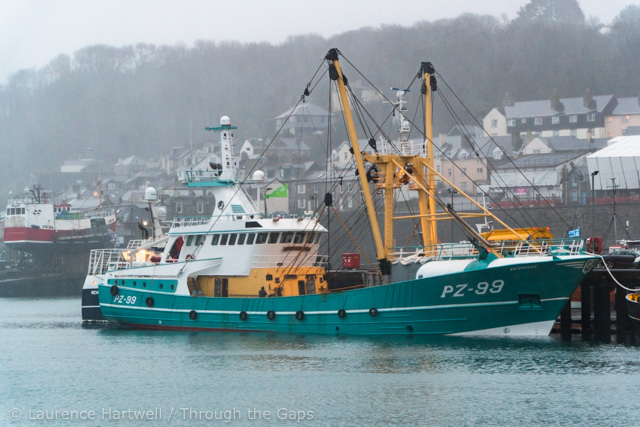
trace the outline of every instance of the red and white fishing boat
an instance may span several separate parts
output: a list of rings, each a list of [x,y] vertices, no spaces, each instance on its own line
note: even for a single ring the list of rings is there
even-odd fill
[[[35,257],[48,257],[54,252],[61,254],[109,246],[115,232],[116,222],[116,213],[112,210],[99,208],[95,209],[82,209],[74,208],[69,204],[54,204],[48,194],[37,184],[26,190],[22,196],[10,196],[6,211],[4,233],[4,242],[7,247],[21,251],[30,253]]]

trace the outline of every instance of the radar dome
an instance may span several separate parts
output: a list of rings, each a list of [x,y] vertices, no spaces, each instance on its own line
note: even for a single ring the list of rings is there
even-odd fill
[[[223,126],[230,126],[231,124],[230,118],[227,116],[222,116],[220,120],[220,125]]]
[[[253,173],[253,180],[259,182],[264,182],[265,180],[265,175],[263,171],[259,170],[258,170]]]
[[[152,187],[148,187],[145,191],[144,198],[145,201],[157,201],[158,199],[157,193],[156,189]]]
[[[163,207],[159,207],[155,212],[156,215],[158,219],[163,220],[167,219],[166,218],[167,213],[165,208]]]

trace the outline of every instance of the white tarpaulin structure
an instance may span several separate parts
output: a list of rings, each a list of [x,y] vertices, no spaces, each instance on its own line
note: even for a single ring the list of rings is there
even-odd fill
[[[598,170],[598,174],[594,178],[594,190],[604,190],[611,189],[614,183],[611,178],[615,178],[615,184],[620,189],[640,189],[640,136],[635,136],[628,136],[616,137],[609,141],[608,146],[592,154],[587,157],[587,166],[590,175]]]

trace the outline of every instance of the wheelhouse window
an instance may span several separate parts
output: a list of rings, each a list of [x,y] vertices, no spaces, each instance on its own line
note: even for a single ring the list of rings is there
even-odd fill
[[[294,237],[293,239],[293,243],[300,244],[304,242],[305,240],[305,232],[297,232]]]
[[[220,239],[220,235],[218,234],[214,234],[212,237],[211,244],[214,245],[218,245]]]
[[[253,233],[247,235],[246,244],[248,245],[252,245],[254,243],[255,237],[256,235]]]
[[[229,235],[225,234],[222,234],[221,237],[220,241],[220,245],[226,245],[228,241]]]
[[[199,235],[195,237],[197,238],[196,239],[195,244],[197,246],[201,244],[205,239],[205,235]]]
[[[288,244],[292,242],[293,240],[293,232],[283,232],[282,235],[281,243],[286,244]]]
[[[237,235],[236,233],[232,233],[229,235],[229,239],[228,244],[231,245],[235,245],[237,239]]]
[[[237,245],[243,245],[245,241],[245,239],[247,235],[243,233],[242,233],[238,235]]]
[[[269,235],[268,243],[270,244],[274,244],[278,243],[279,237],[280,237],[280,233],[278,232],[271,232]]]
[[[191,246],[193,242],[194,237],[195,236],[191,235],[187,237],[186,246]]]
[[[258,233],[256,239],[256,244],[262,244],[266,243],[268,237],[268,233],[264,232],[260,232],[262,233]]]

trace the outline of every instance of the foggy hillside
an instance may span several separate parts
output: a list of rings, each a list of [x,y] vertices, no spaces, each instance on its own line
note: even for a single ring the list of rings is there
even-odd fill
[[[100,158],[112,162],[133,154],[155,159],[172,147],[189,143],[191,137],[196,144],[208,138],[202,127],[214,124],[222,114],[229,115],[239,128],[237,137],[273,137],[274,118],[295,104],[329,48],[336,47],[372,81],[384,89],[408,84],[417,72],[421,61],[430,61],[477,117],[483,117],[493,106],[502,106],[507,92],[513,100],[548,99],[556,88],[561,97],[581,97],[587,87],[595,95],[637,96],[640,89],[640,6],[630,6],[619,14],[610,28],[586,20],[579,8],[549,15],[524,7],[515,20],[508,21],[489,16],[463,15],[455,19],[421,23],[410,27],[391,26],[361,29],[327,39],[312,35],[294,37],[279,45],[199,42],[192,47],[140,45],[117,48],[100,45],[86,47],[69,56],[62,54],[42,69],[17,71],[0,91],[0,196],[29,184],[29,173],[58,169],[64,160],[83,157]],[[325,107],[326,88],[319,88],[310,101]],[[446,132],[452,123],[444,120],[436,130]]]

